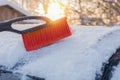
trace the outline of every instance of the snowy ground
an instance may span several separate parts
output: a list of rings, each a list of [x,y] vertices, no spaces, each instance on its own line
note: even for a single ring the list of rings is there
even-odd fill
[[[53,44],[31,52],[26,52],[20,35],[9,32],[0,32],[0,65],[4,65],[9,67],[10,68],[14,68],[14,71],[22,72],[23,73],[45,78],[47,80],[95,80],[96,73],[102,74],[101,73],[101,71],[102,63],[107,62],[107,61],[112,54],[116,51],[116,49],[120,47],[120,27],[78,27],[80,26],[74,27],[72,26],[71,28],[73,33],[72,36],[57,42]],[[114,72],[116,77],[113,77],[112,80],[116,80],[120,79],[120,77],[118,77],[120,72],[119,67],[120,69],[120,66],[118,66],[118,71]]]

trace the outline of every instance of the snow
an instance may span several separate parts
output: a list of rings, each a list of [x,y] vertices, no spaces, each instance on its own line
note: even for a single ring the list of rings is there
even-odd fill
[[[6,4],[5,0],[0,0],[0,6],[6,5]]]
[[[73,26],[71,27],[73,35],[65,39],[59,41],[55,43],[37,50],[31,51],[32,52],[27,52],[25,51],[21,36],[20,35],[9,32],[1,32],[0,35],[0,64],[3,65],[10,67],[8,68],[12,68],[14,67],[18,70],[15,71],[21,72],[25,74],[29,73],[28,74],[36,76],[45,78],[47,80],[94,80],[96,75],[96,73],[101,73],[101,71],[102,63],[107,62],[107,61],[112,54],[116,51],[116,49],[120,47],[120,27],[91,27],[93,26],[89,27],[83,26],[84,27],[78,26]],[[17,64],[19,64],[21,65],[13,66]],[[119,72],[116,72],[116,74],[119,74]],[[114,79],[112,80],[116,80],[118,79]]]
[[[31,16],[34,15],[29,12],[25,10],[11,1],[7,0],[0,0],[0,6],[8,5],[9,6],[22,13],[26,15],[27,16]]]
[[[23,47],[23,43],[21,41],[23,40],[19,37],[21,36],[10,32],[0,32],[0,37],[1,35],[0,40],[0,64],[3,65],[11,67],[14,65],[15,65],[15,64],[20,58],[21,57],[24,55],[24,51],[26,53],[25,49]]]

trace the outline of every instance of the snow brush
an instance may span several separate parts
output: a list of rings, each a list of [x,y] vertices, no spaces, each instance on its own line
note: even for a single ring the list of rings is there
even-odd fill
[[[24,16],[26,17],[21,17],[9,20],[5,22],[0,23],[0,31],[9,31],[17,33],[22,34],[22,38],[23,40],[24,46],[26,49],[26,51],[30,51],[35,50],[42,47],[46,46],[55,42],[71,35],[71,32],[69,26],[67,22],[66,17],[61,18],[57,20],[53,21],[46,17],[42,16]],[[41,20],[45,22],[43,23],[40,22],[42,21],[37,21],[35,20]],[[14,24],[17,26],[19,26],[19,29],[14,26]],[[22,28],[21,26],[22,23]],[[29,28],[26,28],[27,27]]]

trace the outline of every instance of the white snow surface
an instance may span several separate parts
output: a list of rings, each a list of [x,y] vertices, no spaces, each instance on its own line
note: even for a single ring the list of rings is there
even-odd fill
[[[47,80],[95,80],[96,73],[101,73],[101,71],[102,63],[107,62],[107,61],[112,54],[116,51],[116,49],[120,47],[120,27],[97,27],[75,26],[71,26],[72,34],[72,36],[68,37],[57,42],[48,46],[30,52],[26,52],[26,51],[24,48],[24,44],[23,44],[21,36],[19,34],[15,34],[10,32],[0,32],[0,65],[4,65],[10,67],[8,68],[12,68],[16,63],[24,64],[17,67],[17,71],[21,72],[25,74],[28,74],[36,76],[45,78]],[[114,79],[114,80],[118,80],[119,78],[118,79]]]

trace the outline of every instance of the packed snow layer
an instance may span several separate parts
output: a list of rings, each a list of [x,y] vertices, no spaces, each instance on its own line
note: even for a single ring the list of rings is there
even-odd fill
[[[5,32],[0,32],[0,37],[1,35],[0,40],[0,65],[4,65],[9,67],[13,67],[21,57],[23,57],[26,52],[24,48],[24,45],[23,45],[21,36],[17,34],[9,32],[3,31]]]
[[[8,33],[4,32],[0,33],[1,36],[0,41],[1,50],[0,51],[0,63],[1,65],[5,65],[9,67],[17,67],[17,71],[19,71],[23,73],[45,78],[47,80],[94,80],[96,75],[96,73],[101,73],[101,71],[102,63],[107,62],[107,61],[112,54],[116,51],[116,49],[120,47],[120,28],[118,27],[82,27],[76,26],[78,27],[71,27],[73,35],[65,39],[59,41],[55,43],[37,50],[32,51],[30,52],[26,52],[23,45],[22,40],[20,35],[17,35],[12,33]],[[17,64],[17,66],[13,66]],[[21,65],[19,65],[19,64],[23,64]]]

